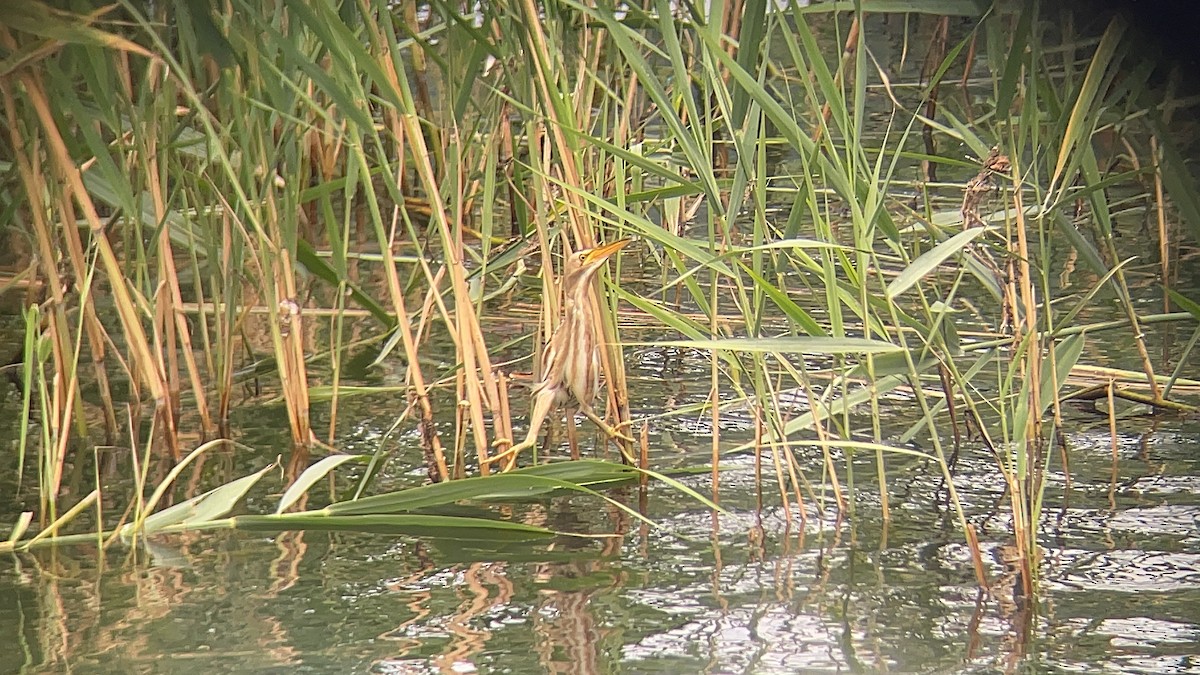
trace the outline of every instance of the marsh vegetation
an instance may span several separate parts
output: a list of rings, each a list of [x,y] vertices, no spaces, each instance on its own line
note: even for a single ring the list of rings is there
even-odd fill
[[[223,541],[225,529],[271,534],[280,543],[314,530],[399,534],[455,548],[454,563],[534,555],[527,546],[593,537],[612,555],[618,536],[657,526],[646,507],[647,491],[671,494],[659,519],[694,512],[714,548],[816,537],[815,550],[836,550],[860,523],[876,523],[882,543],[893,521],[950,532],[963,549],[952,561],[982,602],[994,600],[1012,638],[995,658],[1012,667],[1036,637],[1049,515],[1073,493],[1080,430],[1100,428],[1110,443],[1114,511],[1123,431],[1148,419],[1179,425],[1195,414],[1199,306],[1188,266],[1200,229],[1200,199],[1192,169],[1195,101],[1177,70],[1148,56],[1122,16],[1080,16],[1052,5],[959,1],[784,4],[753,0],[702,5],[553,2],[232,2],[99,4],[90,15],[27,2],[0,21],[0,289],[12,435],[0,463],[0,511],[13,525],[3,551],[18,558],[68,544],[135,552],[168,538]],[[635,441],[620,452],[581,417],[581,434],[598,459],[564,462],[558,422],[511,473],[488,461],[525,433],[542,352],[560,319],[562,261],[573,252],[625,238],[635,239],[600,272],[587,308],[602,337],[600,415]],[[247,441],[245,426],[289,440],[281,459]],[[600,506],[608,521],[560,522],[553,512]]]

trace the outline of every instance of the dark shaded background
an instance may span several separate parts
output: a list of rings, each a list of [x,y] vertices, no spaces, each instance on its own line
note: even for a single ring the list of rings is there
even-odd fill
[[[1160,63],[1154,74],[1155,84],[1165,84],[1173,68],[1177,68],[1181,94],[1200,94],[1200,0],[1068,0],[1065,5],[1075,10],[1075,15],[1083,30],[1100,34],[1114,16],[1119,15],[1128,22],[1131,37],[1144,56]]]

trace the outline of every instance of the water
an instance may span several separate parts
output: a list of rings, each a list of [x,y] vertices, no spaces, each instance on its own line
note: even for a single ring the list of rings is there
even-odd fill
[[[1107,433],[1090,413],[1073,412],[1071,485],[1053,473],[1041,532],[1043,589],[1032,633],[1023,637],[1020,605],[1011,597],[1012,571],[1004,565],[1008,510],[990,457],[979,447],[965,449],[956,482],[969,518],[979,529],[994,594],[980,592],[957,523],[938,507],[939,477],[933,465],[899,456],[890,461],[892,523],[881,521],[870,461],[856,460],[857,498],[854,517],[840,521],[809,503],[806,524],[788,521],[768,475],[760,511],[752,456],[731,457],[722,478],[723,514],[715,531],[710,512],[664,485],[650,487],[646,512],[660,527],[647,527],[614,508],[584,497],[558,498],[512,509],[516,519],[565,531],[620,534],[601,541],[564,540],[495,552],[472,551],[389,537],[308,532],[269,537],[229,532],[156,537],[148,550],[113,549],[100,556],[92,545],[16,554],[0,562],[0,631],[16,640],[0,654],[0,672],[368,672],[761,673],[871,671],[908,672],[994,672],[1015,663],[1029,672],[1200,672],[1194,653],[1200,628],[1200,450],[1195,420],[1134,418],[1121,430],[1115,462]],[[203,474],[222,481],[266,463],[276,426],[262,411],[246,411],[243,441],[264,453],[215,456]],[[655,465],[671,466],[680,451],[705,451],[708,433],[680,422],[658,422]],[[384,479],[395,486],[417,481],[415,452],[407,452]],[[357,415],[354,406],[343,412],[364,439],[391,420]],[[259,492],[247,509],[267,509],[274,496]],[[801,457],[810,477],[820,477],[818,456]],[[705,475],[684,479],[692,488],[708,493]],[[612,495],[636,506],[639,494],[628,488]],[[270,423],[255,429],[249,417]]]

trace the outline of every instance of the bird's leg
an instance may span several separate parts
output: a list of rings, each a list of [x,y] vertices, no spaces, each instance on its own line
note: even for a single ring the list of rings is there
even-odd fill
[[[542,456],[549,456],[550,452],[559,445],[560,441],[561,424],[557,417],[549,419],[546,432],[539,450]]]
[[[581,405],[580,410],[584,415],[601,429],[612,439],[616,441],[619,449],[625,462],[631,465],[637,465],[633,457],[628,445],[634,442],[633,438],[627,435],[622,433],[615,428],[609,425],[593,411],[589,405]],[[626,426],[630,423],[626,422],[619,426]]]
[[[610,425],[597,415],[590,406],[581,405],[580,410],[587,418],[599,427],[611,438],[624,441],[630,443],[634,442],[633,438],[619,431]],[[628,426],[630,422],[622,422],[618,427]]]
[[[575,422],[575,410],[569,409],[566,411],[567,429],[567,435],[571,453],[571,458],[576,461],[581,457],[578,444],[576,423]]]
[[[487,459],[487,463],[491,464],[503,460],[507,460],[502,471],[510,471],[515,465],[517,456],[521,451],[535,446],[538,434],[544,421],[554,404],[554,392],[548,389],[540,389],[534,393],[532,408],[530,412],[530,425],[524,440]],[[494,445],[502,445],[512,442],[507,439],[498,439]]]

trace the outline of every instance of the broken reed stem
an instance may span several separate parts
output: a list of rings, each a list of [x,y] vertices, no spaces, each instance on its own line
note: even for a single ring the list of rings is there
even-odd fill
[[[1023,377],[1028,389],[1026,428],[1014,431],[1024,435],[1024,476],[1014,476],[1011,492],[1015,538],[1022,568],[1023,597],[1032,599],[1039,558],[1036,536],[1037,505],[1043,487],[1039,470],[1043,448],[1041,411],[1043,394],[1041,387],[1043,347],[1038,322],[1037,304],[1034,292],[1026,223],[1021,190],[1022,168],[1019,159],[1010,159],[1013,185],[1012,195],[1015,221],[1016,249],[1010,258],[1015,258],[1016,275],[1015,279],[1023,312],[1020,316],[1014,316],[1014,340],[1025,342]]]
[[[493,416],[493,434],[496,439],[514,439],[511,421],[510,394],[510,381],[505,371],[499,370],[497,374],[499,398],[496,412]],[[489,475],[491,471],[489,452],[486,452],[478,458],[480,475]]]

